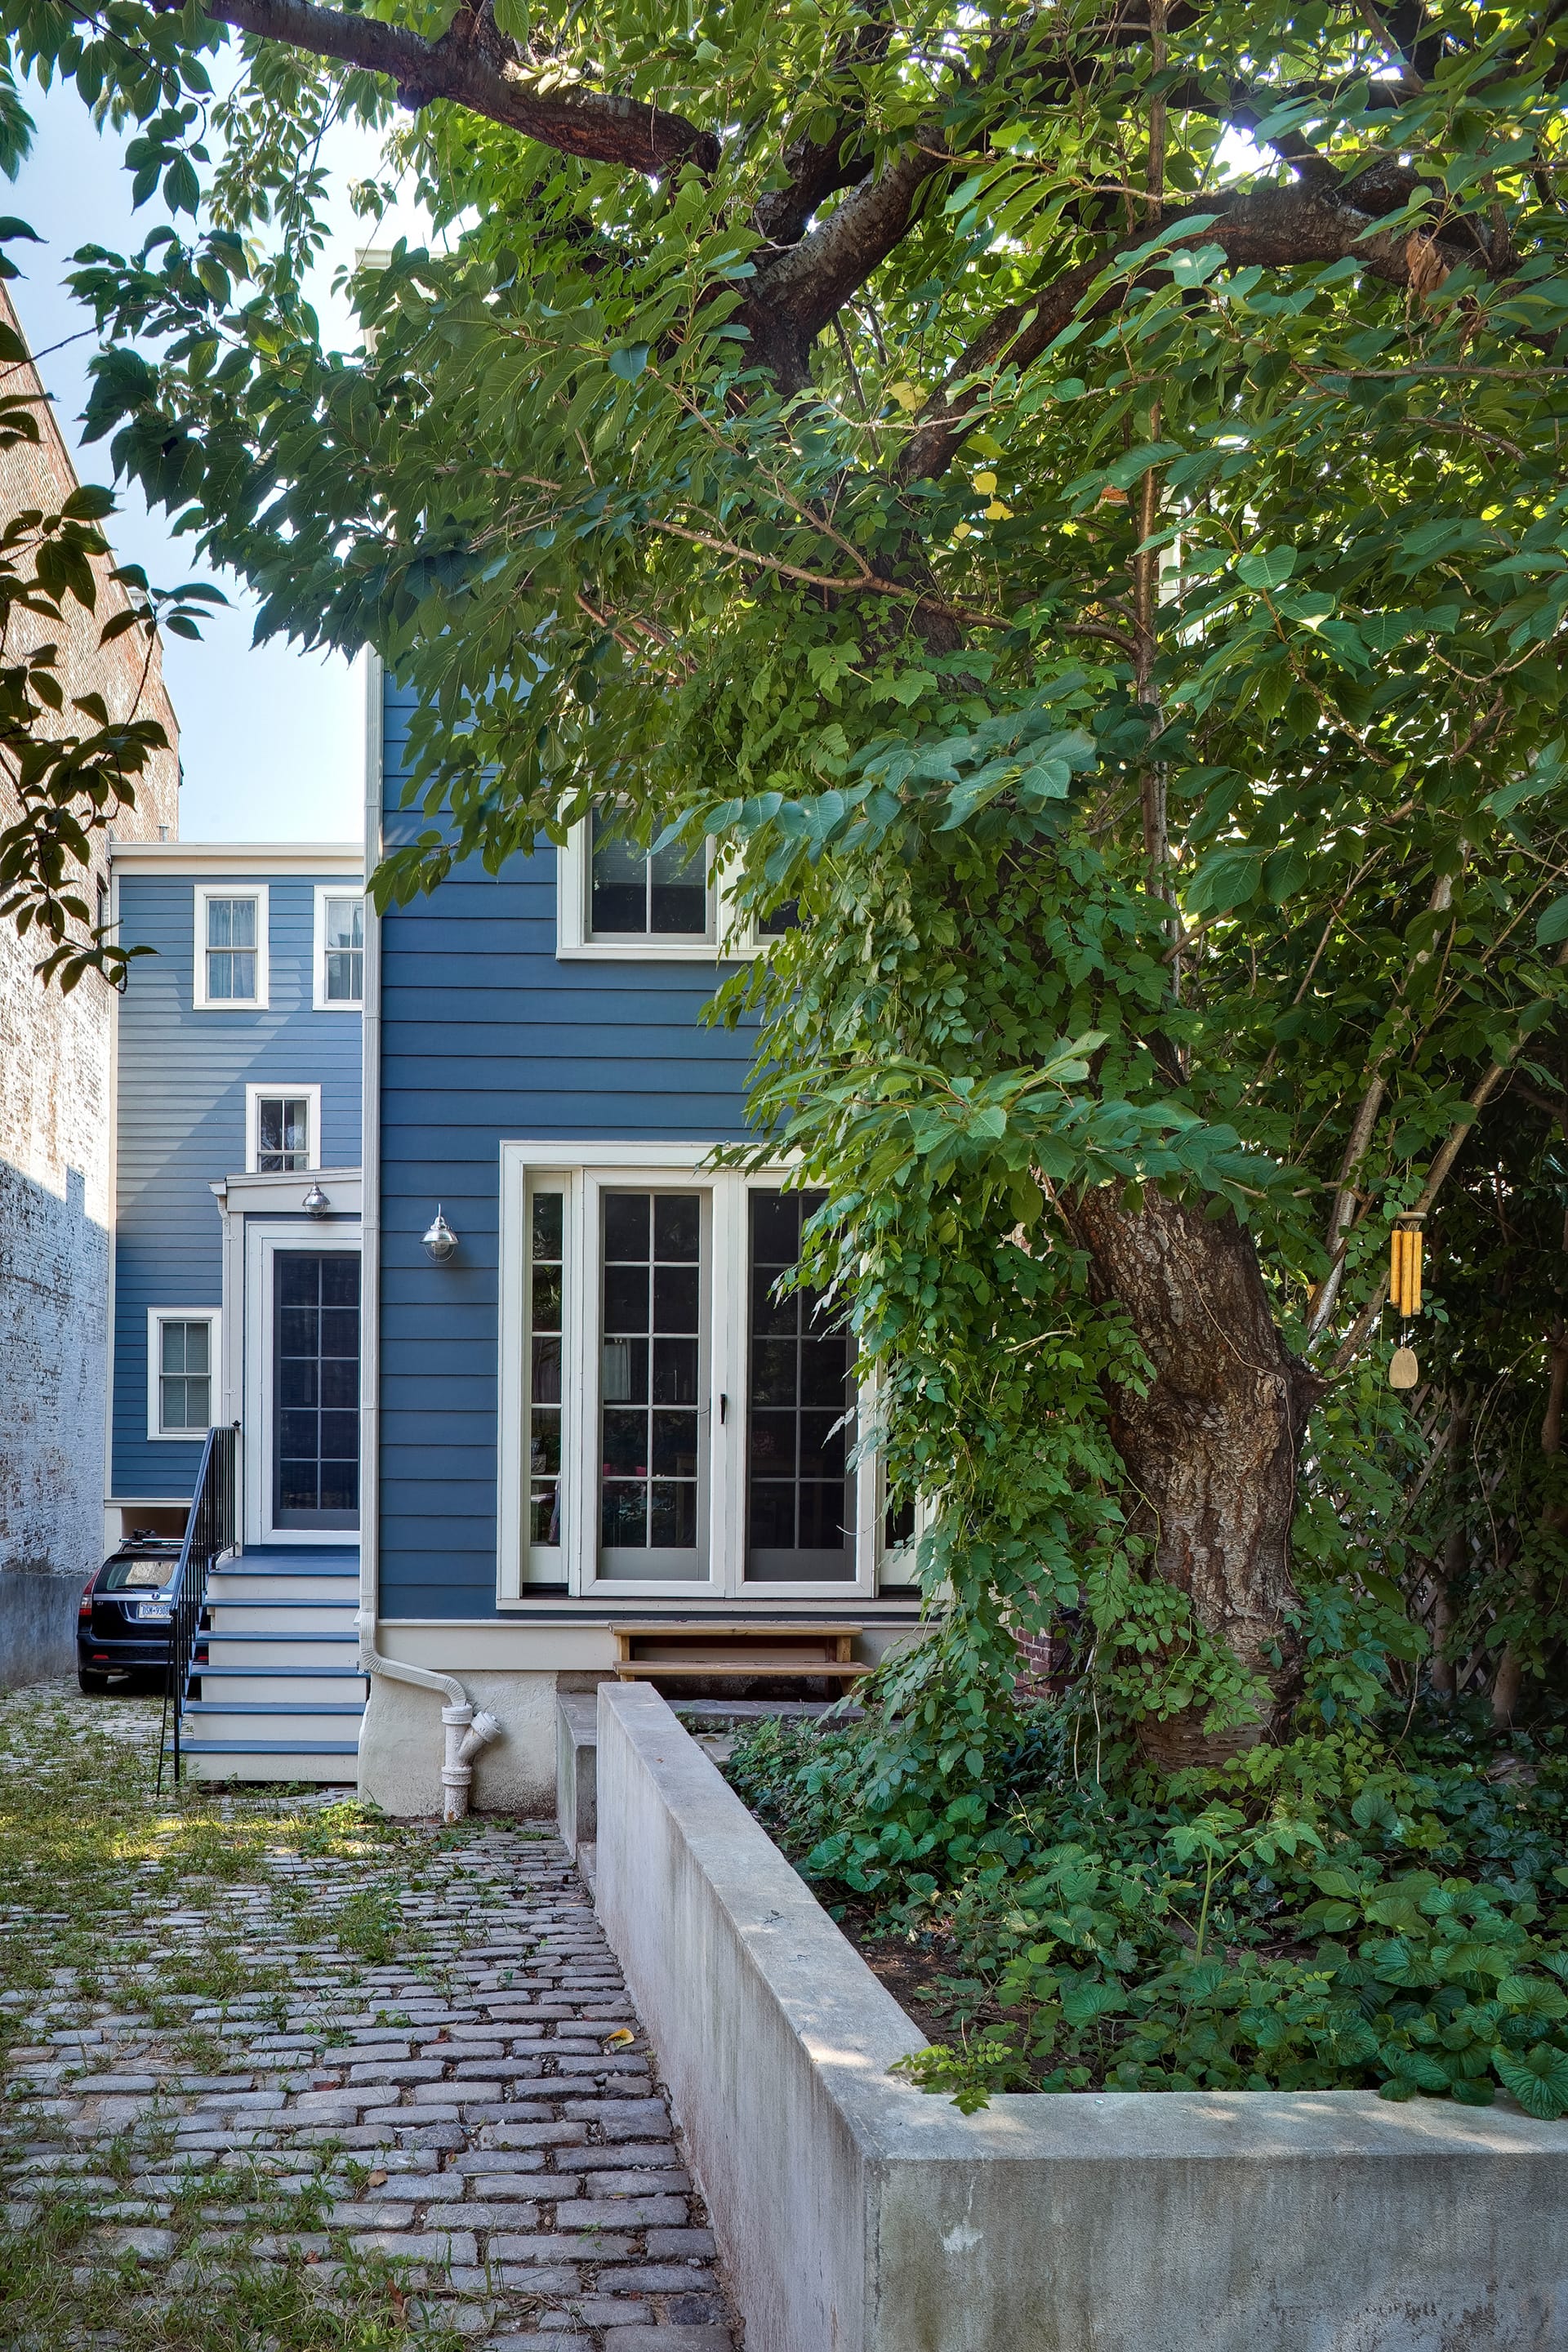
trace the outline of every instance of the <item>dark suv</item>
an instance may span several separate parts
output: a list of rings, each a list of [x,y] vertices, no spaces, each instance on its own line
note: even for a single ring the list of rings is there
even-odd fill
[[[170,1590],[182,1547],[178,1538],[135,1537],[126,1539],[86,1583],[78,1611],[78,1679],[83,1692],[100,1695],[108,1690],[111,1674],[162,1676],[166,1673],[173,1612]]]

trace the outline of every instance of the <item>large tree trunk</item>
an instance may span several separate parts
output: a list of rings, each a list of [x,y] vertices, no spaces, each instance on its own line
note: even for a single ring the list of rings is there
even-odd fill
[[[1131,1476],[1133,1528],[1152,1538],[1154,1571],[1189,1597],[1196,1618],[1264,1682],[1268,1695],[1261,1724],[1205,1734],[1197,1712],[1142,1727],[1142,1745],[1164,1767],[1222,1759],[1273,1728],[1288,1710],[1299,1681],[1294,1643],[1285,1619],[1296,1599],[1289,1553],[1301,1434],[1324,1383],[1288,1350],[1272,1319],[1252,1237],[1229,1213],[1216,1221],[1150,1190],[1138,1214],[1127,1214],[1109,1186],[1087,1192],[1073,1217],[1103,1290],[1124,1306],[1153,1370],[1146,1395],[1116,1391],[1110,1433]]]

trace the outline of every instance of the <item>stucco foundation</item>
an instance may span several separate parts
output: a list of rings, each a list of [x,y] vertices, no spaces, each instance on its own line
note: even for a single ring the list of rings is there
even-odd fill
[[[591,1677],[549,1672],[463,1670],[460,1679],[476,1709],[488,1709],[499,1718],[502,1733],[475,1760],[470,1801],[473,1809],[552,1818],[557,1805],[557,1687],[582,1689]],[[440,1771],[444,1745],[440,1695],[378,1675],[373,1678],[360,1737],[358,1791],[391,1815],[439,1815],[442,1803]]]
[[[747,2352],[1566,2352],[1568,2333],[1568,2126],[1427,2100],[1394,2106],[1368,2093],[1005,2096],[973,2119],[890,2078],[889,2065],[923,2040],[654,1691],[605,1684],[599,1691],[597,1906],[668,2083],[747,2326]]]

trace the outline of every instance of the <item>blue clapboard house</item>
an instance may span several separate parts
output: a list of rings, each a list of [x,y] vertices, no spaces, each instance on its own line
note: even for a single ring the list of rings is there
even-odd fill
[[[722,971],[769,945],[741,931],[712,860],[630,845],[605,803],[558,850],[545,843],[493,875],[461,866],[431,895],[375,918],[361,877],[425,817],[402,806],[409,698],[371,665],[365,851],[123,849],[114,863],[121,937],[158,950],[134,965],[120,1011],[114,1387],[109,1485],[110,1530],[184,1526],[206,1424],[238,1423],[243,1548],[215,1576],[212,1631],[183,1729],[195,1767],[216,1777],[352,1779],[392,1811],[441,1807],[445,1706],[489,1709],[501,1731],[476,1763],[477,1802],[547,1812],[555,1789],[558,1700],[615,1675],[654,1677],[668,1694],[839,1688],[918,1622],[907,1515],[890,1512],[878,1461],[858,1445],[847,1341],[805,1296],[776,1292],[797,1253],[803,1200],[775,1171],[713,1167],[714,1148],[742,1139],[752,1036],[702,1020]]]
[[[153,951],[134,960],[115,1012],[111,1370],[106,1454],[106,1539],[184,1530],[209,1427],[238,1424],[237,1547],[211,1580],[211,1630],[183,1724],[191,1767],[212,1777],[352,1779],[364,1696],[355,1627],[360,1569],[360,1211],[364,908],[361,848],[217,847],[163,842],[113,846],[110,869],[120,940]]]
[[[802,1199],[773,1174],[711,1167],[713,1147],[742,1137],[750,1035],[703,1024],[703,1009],[733,958],[767,952],[767,940],[740,935],[710,861],[630,846],[602,805],[560,852],[546,843],[492,875],[461,866],[430,896],[366,922],[364,1632],[374,1676],[362,1744],[361,1788],[395,1811],[438,1804],[440,1675],[500,1718],[503,1737],[478,1760],[478,1801],[548,1811],[556,1780],[556,1694],[587,1690],[608,1675],[649,1675],[665,1689],[759,1689],[824,1662],[848,1674],[910,1629],[918,1614],[904,1519],[889,1514],[877,1464],[855,1454],[848,1345],[802,1297],[774,1295],[797,1250]],[[373,670],[366,867],[426,820],[401,805],[409,698]]]

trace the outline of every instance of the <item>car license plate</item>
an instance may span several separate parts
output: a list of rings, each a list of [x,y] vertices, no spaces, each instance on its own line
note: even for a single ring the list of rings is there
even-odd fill
[[[136,1618],[141,1622],[152,1621],[168,1622],[172,1618],[172,1604],[142,1602],[137,1605],[135,1612]]]

